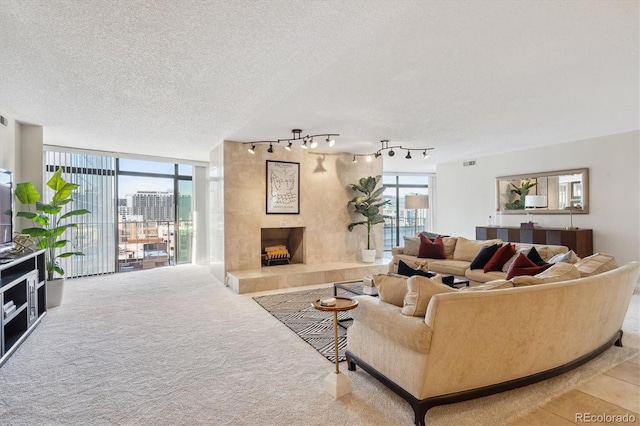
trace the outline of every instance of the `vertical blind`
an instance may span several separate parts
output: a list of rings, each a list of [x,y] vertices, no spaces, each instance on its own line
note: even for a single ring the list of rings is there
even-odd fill
[[[69,228],[64,236],[70,243],[61,251],[82,251],[84,256],[73,256],[59,260],[67,278],[114,273],[117,253],[115,231],[116,227],[115,202],[115,157],[63,152],[45,150],[45,183],[59,167],[63,167],[63,178],[68,182],[78,184],[79,187],[72,196],[75,201],[65,206],[65,210],[87,209],[92,213],[70,218],[78,224],[78,228]],[[46,186],[45,200],[50,200],[53,194],[52,190]]]

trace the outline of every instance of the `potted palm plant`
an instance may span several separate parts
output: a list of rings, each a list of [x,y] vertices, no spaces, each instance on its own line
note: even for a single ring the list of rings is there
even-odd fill
[[[384,223],[385,218],[391,217],[381,214],[381,207],[391,202],[388,200],[383,202],[381,196],[384,191],[384,186],[376,189],[383,176],[379,175],[375,177],[370,176],[359,180],[359,184],[350,184],[349,187],[353,190],[362,193],[362,195],[357,195],[348,202],[348,208],[353,205],[355,214],[356,212],[364,216],[365,220],[350,223],[347,230],[352,231],[355,226],[362,225],[367,228],[367,248],[362,250],[362,257],[364,262],[371,263],[375,261],[376,250],[371,248],[371,230],[373,225]]]
[[[27,206],[28,211],[18,211],[15,216],[31,219],[34,227],[26,228],[20,232],[35,239],[36,247],[45,250],[45,265],[47,281],[47,307],[60,306],[62,299],[64,280],[64,271],[57,259],[84,254],[78,251],[70,251],[59,253],[70,241],[64,238],[64,233],[68,228],[77,227],[77,223],[70,222],[70,218],[91,213],[86,209],[71,210],[67,208],[63,213],[63,207],[73,202],[72,195],[73,191],[77,189],[79,185],[66,182],[62,177],[62,168],[58,168],[46,185],[54,191],[52,199],[47,204],[40,201],[41,197],[32,182],[17,183],[15,191],[15,196],[23,205]],[[60,275],[60,278],[56,278],[56,274]]]

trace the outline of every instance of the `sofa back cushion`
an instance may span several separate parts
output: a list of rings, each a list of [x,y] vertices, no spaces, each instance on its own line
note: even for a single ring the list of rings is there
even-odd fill
[[[463,237],[458,237],[456,242],[455,247],[453,258],[454,260],[458,260],[471,262],[475,257],[483,246],[492,245],[498,243],[502,243],[502,240],[498,239],[488,240],[483,241],[469,240]]]
[[[457,240],[457,237],[443,237],[443,242],[445,255],[446,259],[453,259],[454,257],[454,253]]]
[[[459,290],[450,287],[442,283],[441,274],[434,277],[428,278],[421,276],[413,276],[407,280],[407,286],[408,290],[405,296],[402,310],[402,314],[409,316],[425,317],[427,307],[432,296],[436,294],[448,292],[455,292]]]
[[[556,263],[544,271],[534,276],[515,276],[511,280],[516,287],[557,282],[572,280],[580,278],[580,273],[576,267],[572,264],[566,263]]]
[[[379,274],[374,276],[374,283],[378,290],[380,300],[384,302],[392,304],[399,307],[403,307],[404,303],[404,299],[407,292],[407,277],[401,277]]]
[[[595,275],[617,268],[618,265],[613,255],[605,253],[597,253],[584,258],[575,263],[576,268],[579,270],[581,276],[584,277]]]

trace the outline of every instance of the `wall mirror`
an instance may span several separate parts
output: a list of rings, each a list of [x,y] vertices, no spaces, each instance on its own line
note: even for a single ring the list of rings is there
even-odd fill
[[[497,199],[497,211],[507,214],[587,214],[589,209],[588,196],[588,168],[575,169],[496,177]]]

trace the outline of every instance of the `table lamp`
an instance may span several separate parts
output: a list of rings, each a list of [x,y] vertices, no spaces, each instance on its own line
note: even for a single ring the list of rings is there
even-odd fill
[[[546,208],[547,206],[547,200],[545,195],[525,195],[525,209],[529,209]]]

